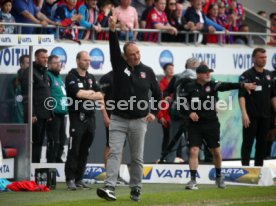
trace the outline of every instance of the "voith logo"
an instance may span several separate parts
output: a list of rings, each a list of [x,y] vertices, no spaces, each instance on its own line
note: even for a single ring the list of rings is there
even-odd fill
[[[159,62],[161,67],[162,67],[166,64],[169,63],[173,63],[174,60],[173,55],[171,52],[172,51],[167,50],[163,50],[165,51],[162,51],[159,57]]]
[[[101,49],[97,48],[95,48],[90,51],[89,55],[91,59],[90,64],[93,69],[101,69],[104,63],[104,54]]]
[[[143,168],[143,179],[148,180],[152,179],[151,178],[153,167],[152,166],[148,166],[147,168],[147,166]]]

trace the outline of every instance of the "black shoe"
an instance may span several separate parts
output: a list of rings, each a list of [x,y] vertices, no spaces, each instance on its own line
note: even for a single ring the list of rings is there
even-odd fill
[[[110,186],[106,186],[102,188],[98,188],[97,191],[97,195],[101,198],[106,199],[108,201],[115,201],[117,199],[115,195],[115,188]]]
[[[82,180],[78,180],[80,181],[76,181],[75,184],[77,188],[91,189],[93,189],[91,187]]]
[[[138,201],[140,200],[141,190],[140,189],[135,187],[136,188],[132,188],[130,194],[130,199],[137,202]]]
[[[71,191],[76,190],[77,190],[77,188],[74,180],[68,180],[70,181],[66,181],[66,182],[68,189],[69,190],[73,190]]]

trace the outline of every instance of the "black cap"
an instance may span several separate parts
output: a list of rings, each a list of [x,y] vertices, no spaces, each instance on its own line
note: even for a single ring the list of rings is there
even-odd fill
[[[214,70],[209,68],[207,67],[209,66],[204,65],[200,65],[200,66],[196,68],[196,73],[201,73],[214,72]]]

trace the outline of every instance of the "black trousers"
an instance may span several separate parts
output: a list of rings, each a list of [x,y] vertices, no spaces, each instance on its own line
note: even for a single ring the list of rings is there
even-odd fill
[[[67,159],[65,165],[65,171],[66,181],[73,180],[77,181],[82,179],[85,169],[87,161],[87,158],[89,154],[89,149],[93,141],[95,134],[95,118],[93,114],[91,117],[80,118],[79,113],[69,114],[70,122],[70,138]]]
[[[43,143],[45,137],[46,123],[47,123],[46,119],[38,119],[36,123],[33,124],[32,131],[32,162],[35,163],[39,163],[41,158],[41,154]]]
[[[162,153],[160,154],[164,154],[164,153],[166,150],[170,142],[170,125],[169,125],[166,127],[165,128],[162,124],[163,135],[162,146]]]
[[[62,162],[61,157],[63,153],[65,141],[66,141],[65,126],[65,115],[63,114],[55,114],[54,119],[53,117],[52,121],[47,122],[46,130],[47,138],[47,162],[50,163],[56,163],[54,162],[60,163]]]
[[[255,149],[256,149],[254,161],[255,160],[254,166],[263,166],[263,161],[265,157],[266,151],[266,138],[270,125],[270,118],[250,118],[250,125],[247,129],[243,127],[243,139],[241,151],[242,165],[244,166],[248,166],[250,161],[250,156],[255,137],[256,139],[256,145]]]

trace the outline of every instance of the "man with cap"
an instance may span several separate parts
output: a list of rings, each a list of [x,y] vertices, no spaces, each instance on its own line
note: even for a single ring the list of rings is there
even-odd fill
[[[220,188],[225,188],[224,178],[221,174],[221,160],[222,162],[220,147],[220,126],[216,109],[216,99],[218,91],[225,91],[243,88],[249,93],[256,87],[254,83],[236,83],[220,82],[211,80],[211,74],[214,70],[205,65],[200,65],[196,70],[196,79],[186,84],[183,91],[183,99],[185,109],[181,111],[186,115],[189,116],[188,137],[190,155],[189,158],[189,163],[191,179],[187,184],[185,188],[191,190],[198,189],[196,179],[198,164],[198,158],[199,148],[204,140],[213,155],[214,163],[216,171],[216,185]]]

